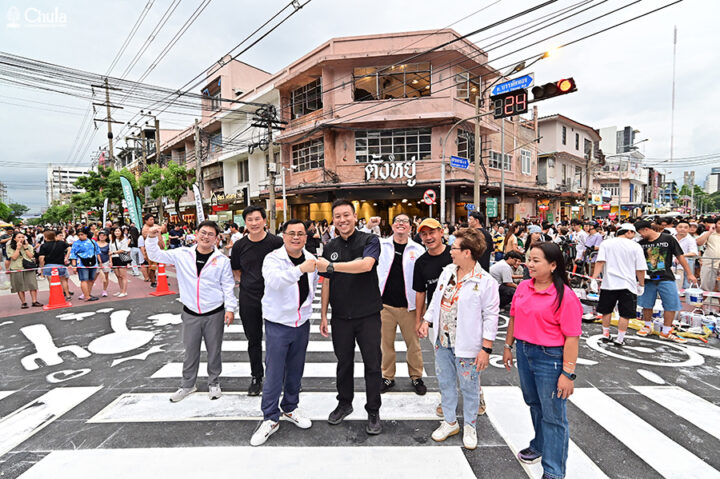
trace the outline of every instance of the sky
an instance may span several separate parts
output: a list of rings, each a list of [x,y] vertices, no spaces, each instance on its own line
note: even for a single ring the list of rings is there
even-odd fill
[[[720,124],[708,116],[720,103],[720,90],[713,84],[720,75],[720,32],[716,22],[720,15],[719,0],[685,0],[666,9],[558,50],[530,68],[539,84],[573,75],[579,92],[538,104],[541,116],[559,113],[595,128],[631,126],[640,131],[638,139],[649,139],[640,146],[647,158],[666,159],[670,156],[673,27],[678,30],[674,135],[674,158],[680,158],[720,152]],[[450,26],[462,35],[544,2],[540,0],[312,0],[304,8],[238,59],[270,72],[277,71],[333,37],[420,30],[434,30]],[[0,1],[0,51],[101,74],[105,73],[149,0],[110,2],[79,0],[70,2],[31,0]],[[106,143],[106,127],[100,125],[87,149],[76,153],[77,139],[89,101],[0,83],[0,181],[6,183],[10,200],[28,205],[35,214],[45,205],[46,164],[89,164],[91,155]],[[176,89],[208,67],[289,2],[285,0],[213,0],[144,82]],[[492,65],[502,71],[517,60],[548,50],[672,2],[668,0],[585,0],[593,9],[537,33],[524,35],[508,45],[487,50]],[[182,0],[126,79],[136,80],[200,4],[201,0]],[[112,74],[120,75],[174,0],[154,0],[146,17]],[[502,37],[503,30],[575,4],[581,0],[561,0],[514,21],[471,37],[481,48]],[[193,121],[192,115],[159,117],[163,127],[183,128]],[[625,5],[629,7],[566,33],[560,32]],[[693,166],[698,184],[702,184],[712,165]],[[671,171],[676,179],[682,179],[682,160],[677,160]],[[117,119],[126,121],[136,110],[118,111]],[[23,168],[2,166],[3,160],[23,163]],[[500,57],[539,40],[539,44],[499,59]]]

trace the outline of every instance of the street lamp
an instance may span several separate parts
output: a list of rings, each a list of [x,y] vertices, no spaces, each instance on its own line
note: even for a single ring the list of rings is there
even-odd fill
[[[285,171],[293,171],[297,169],[298,166],[292,165],[289,167],[282,166],[281,170],[282,190],[283,212],[283,223],[287,222],[287,209],[286,190]]]
[[[605,156],[607,157],[605,158],[618,157],[618,219],[621,219],[621,207],[622,203],[621,199],[622,193],[622,158],[628,157],[627,152],[623,152],[625,153]],[[636,146],[641,143],[648,141],[647,138],[636,142],[630,145],[623,145],[619,148],[624,148],[637,149]],[[629,160],[628,162],[628,171],[629,169]]]

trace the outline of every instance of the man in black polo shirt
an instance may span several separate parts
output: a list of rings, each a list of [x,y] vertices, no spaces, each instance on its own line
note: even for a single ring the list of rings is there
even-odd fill
[[[245,334],[248,341],[248,352],[251,368],[251,382],[248,389],[248,396],[259,396],[262,390],[264,371],[262,360],[262,349],[263,321],[261,300],[264,294],[264,282],[262,274],[262,265],[267,254],[283,246],[283,240],[277,236],[266,232],[266,212],[262,207],[251,205],[242,212],[248,234],[233,244],[231,252],[231,267],[236,279],[239,283],[239,312]]]
[[[485,216],[481,213],[473,210],[468,217],[468,227],[478,229],[484,236],[486,245],[492,245],[493,243],[492,235],[484,228]],[[485,271],[489,273],[490,263],[490,258],[492,250],[492,247],[487,247],[485,251],[478,262]]]
[[[337,236],[324,247],[323,256],[317,262],[318,271],[325,277],[323,282],[320,331],[323,336],[328,337],[328,303],[332,308],[332,339],[334,352],[338,361],[337,372],[338,406],[329,415],[328,422],[333,425],[340,424],[344,418],[353,412],[352,404],[354,393],[354,349],[357,341],[363,359],[366,390],[366,403],[365,408],[368,413],[368,423],[365,430],[369,434],[380,434],[382,430],[379,414],[381,403],[381,317],[382,303],[376,269],[380,251],[380,243],[377,236],[356,230],[357,217],[352,202],[345,200],[336,200],[332,206],[332,214]]]

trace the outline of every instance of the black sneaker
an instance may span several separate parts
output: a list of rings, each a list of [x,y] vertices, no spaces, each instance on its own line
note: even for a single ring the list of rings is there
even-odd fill
[[[602,336],[601,341],[605,343],[612,343],[613,339],[612,340],[612,336]]]
[[[623,341],[619,341],[617,338],[613,338],[612,344],[617,347],[623,347],[624,343],[624,339]]]
[[[384,393],[395,386],[395,380],[394,380],[383,378],[382,380],[381,389],[381,393]]]
[[[529,447],[520,451],[517,455],[518,459],[522,462],[528,464],[534,464],[540,461],[542,456],[541,454],[536,452]]]
[[[378,413],[368,413],[368,422],[366,426],[366,430],[367,434],[372,435],[379,435],[382,431],[382,424]]]
[[[411,383],[417,395],[425,395],[427,391],[427,387],[424,384],[423,380],[421,379],[413,379],[412,378]]]
[[[152,287],[150,288],[155,288],[157,287],[157,283],[155,282],[151,282],[150,286]]]
[[[247,396],[259,396],[262,391],[263,382],[262,378],[255,377],[253,376],[251,380],[250,387],[249,385]]]
[[[330,414],[328,418],[328,423],[332,425],[337,425],[341,423],[344,419],[346,417],[352,413],[353,409],[351,405],[346,405],[339,404]]]

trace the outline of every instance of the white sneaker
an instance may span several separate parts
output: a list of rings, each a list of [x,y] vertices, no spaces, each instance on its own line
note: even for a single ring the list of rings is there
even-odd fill
[[[279,429],[279,423],[271,420],[264,420],[255,432],[251,438],[250,442],[251,446],[259,446],[265,443],[269,437]]]
[[[170,398],[170,402],[176,403],[184,399],[189,395],[197,391],[196,386],[191,388],[179,388]]]
[[[440,442],[445,441],[449,437],[455,435],[459,433],[460,429],[459,423],[457,421],[452,425],[444,420],[440,422],[440,426],[433,432],[431,437],[435,441]]]
[[[295,410],[289,413],[283,413],[280,420],[285,420],[291,422],[301,429],[306,429],[311,428],[312,424],[311,420],[303,415],[299,408],[296,408]]]
[[[463,443],[465,448],[469,450],[474,450],[477,446],[477,436],[476,429],[470,425],[465,425],[463,431]]]
[[[209,397],[211,400],[215,400],[220,398],[222,394],[220,386],[217,384],[213,384],[215,385],[209,385]]]
[[[122,292],[117,292],[112,294],[114,295],[112,296],[116,297],[120,295],[121,293]]]
[[[128,293],[121,293],[117,294],[117,297],[121,298],[123,297],[127,297],[128,295]]]

